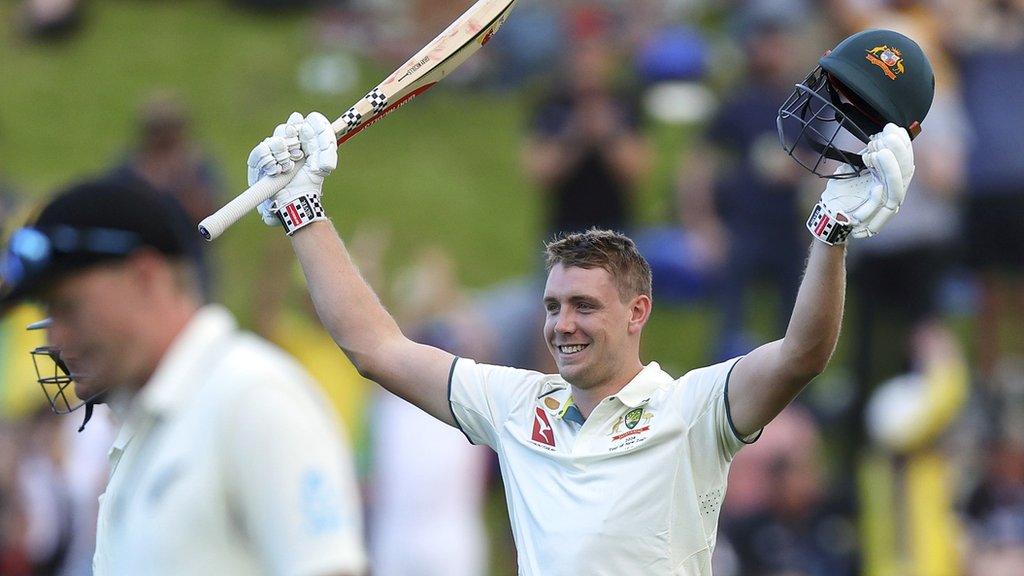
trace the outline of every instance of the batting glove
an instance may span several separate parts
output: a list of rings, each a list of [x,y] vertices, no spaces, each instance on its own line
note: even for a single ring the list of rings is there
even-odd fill
[[[899,211],[914,173],[913,151],[909,135],[904,129],[890,123],[879,133],[872,136],[862,156],[868,173],[854,178],[829,180],[819,202],[814,208],[807,222],[807,227],[815,237],[829,245],[843,244],[850,236],[857,238],[874,236]],[[835,173],[848,173],[855,170],[847,165],[841,165]]]
[[[289,184],[274,196],[260,204],[257,209],[264,223],[270,226],[283,225],[289,234],[313,221],[326,219],[320,200],[324,180],[337,166],[337,147],[335,134],[329,120],[318,112],[312,112],[306,118],[294,111],[285,123],[278,126],[271,137],[267,138],[254,148],[248,158],[248,181],[250,186],[263,177],[292,171],[298,161],[305,158],[305,162]]]

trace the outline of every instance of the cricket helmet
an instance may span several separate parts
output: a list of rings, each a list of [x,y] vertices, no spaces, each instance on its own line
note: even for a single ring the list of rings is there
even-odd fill
[[[851,35],[819,59],[818,65],[796,89],[779,109],[777,125],[782,146],[799,164],[819,176],[829,178],[846,178],[858,176],[866,168],[859,153],[848,149],[854,147],[859,150],[889,122],[906,129],[912,140],[921,132],[921,125],[930,108],[934,93],[934,75],[930,62],[918,44],[904,35],[891,30],[871,29]],[[826,160],[832,160],[851,167],[832,173],[836,165]]]

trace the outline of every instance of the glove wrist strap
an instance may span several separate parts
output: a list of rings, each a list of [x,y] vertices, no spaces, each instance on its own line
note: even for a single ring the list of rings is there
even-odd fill
[[[822,202],[818,202],[813,209],[806,223],[808,229],[814,237],[828,245],[838,245],[845,244],[853,228],[850,218],[844,213],[831,210]]]
[[[271,211],[281,223],[290,237],[298,230],[316,221],[328,219],[324,212],[320,199],[320,195],[315,193],[307,193],[299,196],[283,204],[274,203],[271,207]]]

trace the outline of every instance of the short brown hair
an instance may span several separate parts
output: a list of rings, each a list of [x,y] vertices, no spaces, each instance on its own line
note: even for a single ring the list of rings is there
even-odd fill
[[[565,267],[575,267],[587,269],[601,268],[613,275],[623,303],[638,295],[652,296],[652,275],[649,263],[640,253],[632,239],[620,233],[596,228],[592,228],[584,232],[561,233],[545,245],[546,269],[549,271],[559,264]]]

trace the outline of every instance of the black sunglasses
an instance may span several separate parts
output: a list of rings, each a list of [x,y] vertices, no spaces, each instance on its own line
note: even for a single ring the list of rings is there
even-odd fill
[[[91,228],[81,229],[68,226],[60,226],[43,230],[31,227],[21,228],[13,233],[0,261],[0,278],[5,286],[15,287],[29,276],[43,270],[59,255],[124,256],[129,254],[141,245],[142,241],[138,234],[129,231],[106,228]]]

